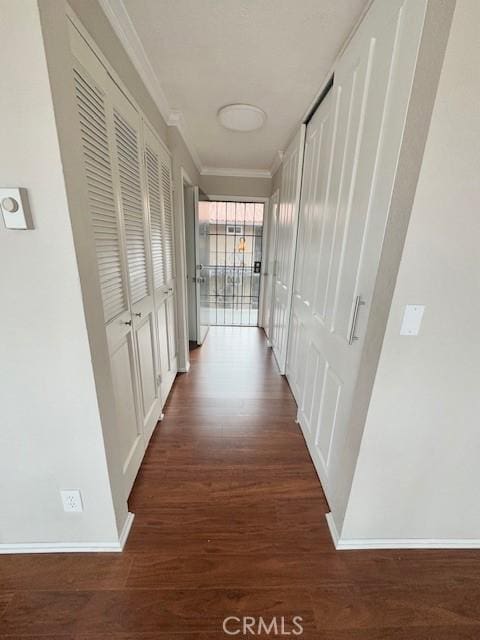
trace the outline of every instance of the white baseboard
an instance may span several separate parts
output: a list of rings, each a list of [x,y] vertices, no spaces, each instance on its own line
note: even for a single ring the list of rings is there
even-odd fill
[[[190,362],[188,362],[185,367],[179,367],[178,370],[179,373],[188,373],[190,369]]]
[[[399,549],[480,549],[480,539],[419,539],[339,539],[336,545],[336,550]]]
[[[123,549],[129,534],[134,518],[134,514],[129,512],[119,538],[118,542],[84,543],[32,543],[0,544],[0,554],[23,554],[46,553],[75,553],[116,552],[121,552]]]
[[[330,512],[325,515],[329,529],[334,545],[337,550],[339,549],[338,545],[339,537],[337,529],[331,512]]]
[[[480,548],[480,539],[423,539],[419,538],[407,539],[342,539],[339,535],[331,513],[326,513],[326,519],[336,550],[389,549],[476,549]]]
[[[122,530],[119,537],[119,551],[122,551],[128,538],[134,520],[135,514],[128,511],[127,517]]]

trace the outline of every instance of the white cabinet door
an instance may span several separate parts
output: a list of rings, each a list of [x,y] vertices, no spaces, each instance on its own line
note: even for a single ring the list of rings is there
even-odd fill
[[[275,263],[275,275],[273,285],[270,340],[281,373],[285,373],[286,356],[292,292],[293,271],[297,232],[298,215],[305,129],[303,125],[290,144],[286,152],[283,165],[278,218]]]
[[[113,149],[113,123],[110,99],[106,92],[108,78],[104,69],[81,39],[72,41],[77,44],[73,49],[88,66],[88,72],[77,59],[74,65],[75,94],[81,133],[83,158],[88,192],[89,214],[94,238],[98,272],[102,299],[116,407],[118,435],[122,459],[126,495],[130,491],[144,453],[145,443],[138,410],[139,391],[136,373],[135,348],[131,324],[132,320],[128,294],[127,274],[122,243],[122,234],[116,195],[115,171],[112,165]]]
[[[161,401],[157,368],[157,337],[150,255],[150,227],[145,197],[142,155],[141,122],[140,115],[114,82],[110,81],[109,92],[112,98],[113,111],[114,140],[116,163],[116,175],[118,183],[118,199],[124,242],[132,318],[132,325],[137,371],[139,395],[138,401],[144,437],[147,443],[161,414]]]
[[[333,87],[318,108],[307,127],[292,313],[292,327],[289,342],[287,375],[299,406],[299,418],[308,446],[329,501],[335,502],[335,481],[341,453],[348,442],[348,425],[382,245],[422,28],[426,3],[422,0],[391,0],[374,4],[344,53],[336,68]]]
[[[175,268],[171,165],[169,154],[152,131],[142,124],[141,113],[115,82],[76,28],[69,22],[70,39],[74,60],[74,78],[89,202],[89,214],[93,232],[116,406],[119,443],[122,455],[126,495],[130,492],[149,439],[161,414],[161,410],[177,372],[177,351],[175,305]]]
[[[166,316],[168,340],[168,375],[165,388],[167,395],[169,391],[178,370],[178,357],[176,325],[176,282],[175,263],[174,240],[174,225],[171,160],[170,156],[164,148],[161,148],[161,155],[162,192],[164,213],[164,221],[165,239],[164,243],[165,253],[165,269],[168,292],[167,296],[166,311]]]
[[[151,231],[150,239],[153,270],[154,303],[156,328],[158,339],[158,358],[161,384],[162,406],[167,397],[177,372],[177,353],[175,303],[175,273],[173,239],[173,217],[170,157],[150,127],[144,122],[145,155],[148,201]]]

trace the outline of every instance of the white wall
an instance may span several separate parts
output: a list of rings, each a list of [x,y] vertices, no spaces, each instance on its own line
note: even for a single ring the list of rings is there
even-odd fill
[[[478,335],[478,319],[480,315],[480,274],[478,245],[480,236],[480,75],[478,63],[480,56],[480,3],[476,0],[458,0],[451,31],[411,217],[355,475],[342,534],[343,539],[480,539],[480,512],[477,505],[480,482],[480,341]],[[404,306],[409,303],[426,304],[426,310],[419,337],[401,337],[399,333]]]
[[[0,173],[3,185],[28,188],[35,226],[33,231],[9,231],[0,220],[0,253],[2,267],[0,271],[0,397],[1,417],[0,440],[0,546],[15,543],[115,543],[127,514],[125,499],[114,504],[112,496],[82,297],[75,251],[38,8],[34,0],[16,2],[0,0],[0,39],[2,46],[0,84],[0,137],[3,151],[0,155]],[[64,513],[58,490],[81,488],[85,508],[82,514]]]
[[[250,197],[262,197],[267,198],[271,195],[272,189],[272,180],[269,178],[245,177],[225,176],[214,176],[202,175],[200,179],[200,185],[204,192],[209,195],[235,196]]]

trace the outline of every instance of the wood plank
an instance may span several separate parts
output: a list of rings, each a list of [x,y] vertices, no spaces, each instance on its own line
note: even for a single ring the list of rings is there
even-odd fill
[[[480,551],[335,551],[324,516],[329,509],[297,425],[289,387],[280,375],[260,329],[228,329],[228,340],[219,328],[211,331],[204,346],[192,353],[192,372],[179,378],[174,386],[174,411],[167,405],[166,416],[153,435],[128,504],[136,516],[124,554],[76,554],[0,556],[0,639],[111,640],[216,640],[227,637],[220,627],[225,616],[284,617],[288,622],[295,615],[304,617],[302,640],[478,640],[480,636]],[[242,405],[232,391],[232,386],[246,395]],[[202,392],[209,398],[201,411]],[[212,394],[223,400],[216,407]],[[195,390],[195,403],[189,400],[191,390]],[[230,412],[228,398],[235,398]]]

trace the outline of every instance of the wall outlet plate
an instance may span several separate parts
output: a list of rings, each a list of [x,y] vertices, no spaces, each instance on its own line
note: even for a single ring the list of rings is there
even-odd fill
[[[400,331],[400,335],[407,336],[415,336],[419,333],[425,309],[425,305],[406,305]]]
[[[64,512],[83,512],[83,505],[81,496],[81,492],[78,490],[61,490],[60,493],[62,501]]]

